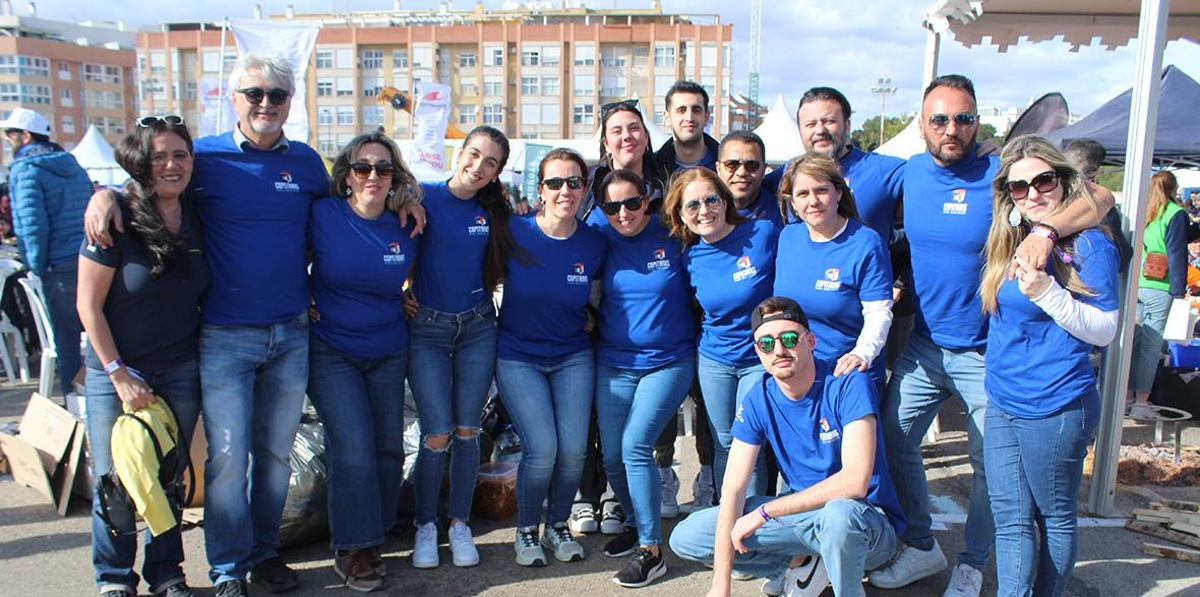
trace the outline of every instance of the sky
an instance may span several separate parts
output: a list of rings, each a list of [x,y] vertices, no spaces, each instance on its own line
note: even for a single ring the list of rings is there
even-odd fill
[[[777,95],[783,95],[790,111],[803,91],[818,84],[838,88],[851,99],[854,126],[881,112],[880,100],[869,91],[882,78],[890,78],[898,93],[887,99],[887,113],[893,115],[919,109],[926,32],[921,26],[922,14],[935,0],[769,0],[764,2],[760,74],[760,102],[771,108]],[[968,49],[950,40],[943,40],[939,73],[961,73],[974,79],[980,106],[1023,107],[1051,90],[1063,93],[1072,112],[1083,117],[1128,88],[1134,76],[1135,44],[1110,52],[1101,47],[1085,47],[1073,53],[1065,42],[1024,43],[1000,54],[994,45]],[[222,17],[251,18],[255,0],[213,0],[163,3],[159,0],[124,0],[120,2],[97,2],[93,0],[42,0],[38,5],[38,17],[67,21],[124,20],[129,27],[141,28],[165,21],[216,21]],[[721,23],[733,23],[734,47],[733,92],[749,91],[749,3],[724,0],[662,0],[664,13],[717,15]],[[265,15],[281,14],[290,3],[298,13],[392,9],[393,0],[259,0]],[[1200,81],[1200,46],[1188,41],[1169,42],[1163,64],[1174,64]],[[593,8],[649,8],[650,0],[609,0],[584,3]],[[401,0],[402,9],[436,8],[438,0]],[[14,13],[25,15],[29,0],[12,0]],[[474,0],[452,1],[454,9],[473,9]],[[486,8],[500,8],[502,0],[484,0]]]

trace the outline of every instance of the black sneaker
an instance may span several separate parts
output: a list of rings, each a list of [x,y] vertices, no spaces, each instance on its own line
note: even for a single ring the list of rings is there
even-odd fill
[[[636,529],[628,527],[624,527],[622,532],[606,543],[603,552],[605,556],[616,558],[626,556],[632,553],[638,545],[638,535]]]
[[[250,583],[261,586],[271,593],[281,593],[289,591],[297,587],[299,583],[296,573],[277,556],[260,562],[251,569],[248,579]]]
[[[217,585],[215,589],[215,597],[248,597],[248,592],[246,586],[245,581],[241,580],[228,580]]]
[[[634,556],[612,579],[614,583],[627,588],[638,588],[646,586],[666,574],[666,567],[661,552],[656,556],[650,549],[640,546]]]
[[[188,585],[184,582],[180,582],[169,586],[153,595],[156,597],[195,597],[194,593]]]

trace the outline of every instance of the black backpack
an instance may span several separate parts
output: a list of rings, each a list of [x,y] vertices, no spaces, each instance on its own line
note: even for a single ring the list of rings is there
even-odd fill
[[[158,438],[148,423],[131,413],[126,413],[119,416],[129,418],[141,425],[152,441],[159,466],[159,482],[171,507],[176,523],[180,521],[183,508],[192,499],[195,485],[195,473],[180,450],[180,442],[164,454]],[[124,487],[115,470],[110,470],[98,478],[97,493],[100,505],[99,515],[112,537],[135,534],[138,530],[136,524],[136,505]],[[185,469],[191,474],[192,482],[190,486],[193,490],[188,490],[183,477]]]

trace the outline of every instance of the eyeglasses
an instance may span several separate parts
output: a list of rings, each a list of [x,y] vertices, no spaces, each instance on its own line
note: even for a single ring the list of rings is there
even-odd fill
[[[1027,197],[1031,187],[1037,190],[1039,194],[1045,194],[1050,192],[1057,188],[1059,184],[1059,179],[1057,171],[1051,170],[1037,175],[1028,181],[1024,180],[1010,180],[1005,183],[1005,187],[1012,199],[1017,200],[1023,199]]]
[[[928,118],[928,122],[934,129],[938,130],[945,129],[952,119],[955,124],[961,127],[967,127],[972,126],[976,123],[977,115],[967,112],[963,112],[952,116],[944,114],[933,114]]]
[[[721,163],[729,173],[735,173],[739,168],[744,167],[747,173],[754,173],[759,171],[763,164],[759,161],[753,160],[742,161],[738,160],[727,160]]]
[[[607,202],[600,204],[600,207],[604,213],[610,216],[616,216],[622,207],[631,212],[640,210],[643,202],[643,196],[635,196],[623,200]]]
[[[262,103],[265,97],[273,105],[282,105],[290,98],[291,92],[285,89],[279,88],[275,88],[268,90],[257,87],[253,87],[235,90],[239,93],[243,94],[250,103],[257,105]]]
[[[396,167],[392,163],[382,162],[371,164],[362,162],[358,162],[350,165],[351,170],[359,180],[367,180],[373,170],[380,178],[388,178],[392,177]]]
[[[583,185],[584,181],[582,177],[578,176],[571,176],[564,178],[559,177],[549,178],[544,180],[540,183],[551,190],[559,190],[563,187],[564,183],[572,190],[580,189]]]
[[[702,204],[707,207],[719,206],[723,200],[719,195],[712,194],[706,196],[701,199],[695,199],[688,201],[683,204],[682,208],[685,213],[692,214],[698,212]]]
[[[616,102],[612,102],[601,105],[601,115],[602,119],[607,118],[611,113],[616,111],[620,108],[637,109],[638,101],[636,98]]]
[[[800,339],[800,333],[795,331],[788,331],[780,333],[778,337],[768,336],[764,336],[755,340],[755,345],[758,350],[765,354],[770,354],[774,352],[776,344],[776,339],[787,349],[795,348],[798,344]]]
[[[176,126],[185,124],[182,116],[172,114],[172,115],[157,116],[155,115],[145,116],[137,120],[136,125],[143,128],[150,127],[156,122],[160,122],[166,125],[171,125]]]

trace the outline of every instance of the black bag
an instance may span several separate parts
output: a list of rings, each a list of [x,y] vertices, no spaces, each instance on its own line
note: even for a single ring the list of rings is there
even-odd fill
[[[1200,369],[1189,367],[1179,368],[1162,366],[1158,369],[1151,393],[1150,400],[1153,404],[1166,407],[1174,408],[1188,412],[1195,418],[1200,418]]]
[[[153,443],[159,467],[159,482],[171,507],[176,523],[180,522],[183,505],[192,500],[192,492],[187,490],[183,478],[185,468],[191,472],[192,478],[191,488],[195,486],[194,471],[188,464],[181,452],[179,443],[165,454],[157,437],[148,423],[133,414],[127,413],[120,415],[135,421],[143,427]],[[136,506],[121,482],[115,470],[110,470],[102,475],[98,481],[97,492],[100,504],[99,515],[111,535],[116,536],[136,534],[138,530],[135,516]]]

